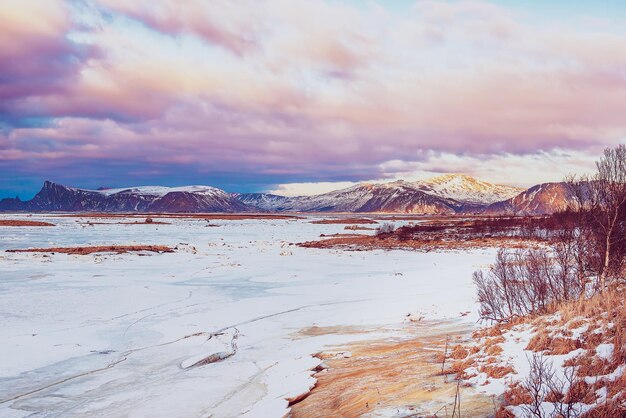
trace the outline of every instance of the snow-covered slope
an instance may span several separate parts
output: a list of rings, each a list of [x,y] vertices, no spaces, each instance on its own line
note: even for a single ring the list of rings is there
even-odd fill
[[[212,195],[217,196],[227,194],[222,190],[211,186],[199,185],[192,185],[190,186],[175,187],[155,186],[143,186],[127,188],[117,188],[93,190],[79,189],[88,192],[94,192],[109,196],[120,193],[125,193],[148,196],[164,196],[169,193],[174,192],[183,192],[207,195]]]
[[[489,206],[489,213],[520,211],[515,208],[520,202],[510,200],[523,193],[532,192],[513,187],[492,184],[463,175],[454,174],[436,177],[426,181],[408,182],[400,180],[387,183],[362,183],[355,186],[318,195],[289,197],[263,193],[232,194],[217,188],[201,185],[177,187],[147,186],[114,189],[92,190],[72,188],[46,181],[41,191],[31,200],[24,202],[14,199],[0,200],[0,211],[88,211],[121,212],[137,211],[142,212],[245,212],[249,211],[342,212],[374,212],[428,214],[481,213]],[[544,208],[528,209],[522,211],[544,211]],[[531,199],[525,196],[524,200]]]
[[[452,174],[441,176],[426,181],[408,182],[400,180],[387,183],[363,183],[352,187],[314,196],[287,197],[261,193],[237,195],[241,202],[269,211],[299,211],[303,212],[316,211],[373,212],[389,212],[439,214],[461,212],[478,212],[491,203],[502,201],[517,195],[524,190],[509,186],[496,185],[475,179],[469,176]]]
[[[492,204],[486,209],[486,213],[491,214],[500,214],[504,213],[522,215],[537,215],[553,213],[565,209],[574,205],[574,197],[570,189],[563,183],[545,183],[534,186],[510,199]]]
[[[246,194],[238,195],[239,200],[262,210],[273,211],[322,212],[380,212],[403,213],[436,214],[449,214],[459,212],[465,205],[454,200],[430,195],[419,190],[410,183],[400,181],[391,183],[365,183],[339,190],[319,195],[309,196],[285,197],[268,194]]]
[[[257,208],[261,210],[276,212],[294,210],[294,197],[288,197],[266,193],[245,193],[243,194],[235,194],[235,196],[240,202]]]
[[[418,181],[413,183],[417,189],[431,195],[443,198],[452,199],[465,203],[480,204],[490,204],[509,199],[521,193],[524,189],[503,185],[498,185],[479,180],[469,176],[461,174],[449,174],[440,176],[424,181]]]

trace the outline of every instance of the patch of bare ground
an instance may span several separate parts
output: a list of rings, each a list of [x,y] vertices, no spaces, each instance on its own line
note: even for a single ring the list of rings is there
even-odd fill
[[[349,326],[312,326],[304,328],[295,333],[290,337],[293,339],[299,339],[319,336],[328,335],[341,335],[364,334],[369,332],[372,330],[353,326]]]
[[[377,222],[371,219],[367,218],[338,218],[336,219],[326,219],[311,221],[310,224],[350,224],[348,225],[357,224],[376,224]]]
[[[150,216],[157,218],[194,219],[217,220],[238,220],[261,219],[277,220],[282,219],[304,219],[300,216],[283,214],[223,214],[219,213],[215,214],[199,213],[74,213],[70,214],[55,215],[55,216],[77,218],[144,218]]]
[[[72,247],[37,248],[5,250],[6,252],[15,253],[58,253],[74,255],[87,255],[95,253],[113,253],[117,254],[137,252],[173,253],[174,249],[168,246],[156,245],[131,245],[127,246],[94,246]]]
[[[0,226],[23,227],[40,227],[55,226],[54,224],[46,222],[35,221],[21,220],[0,220]]]
[[[371,227],[367,227],[356,225],[348,225],[343,228],[346,230],[357,230],[355,231],[364,230],[376,230],[376,228]]]
[[[460,394],[462,415],[475,417],[494,415],[494,406],[491,398],[481,395],[471,388],[463,386],[441,373],[442,365],[440,355],[449,339],[464,335],[463,329],[450,329],[448,324],[437,324],[422,322],[414,325],[414,336],[408,339],[364,341],[339,347],[331,351],[316,354],[322,362],[314,371],[317,382],[310,392],[290,399],[291,417],[356,417],[371,413],[400,410],[408,416],[440,416],[451,415],[455,402],[455,397]],[[313,335],[323,332],[328,330],[314,330]]]
[[[90,226],[91,225],[154,225],[168,225],[172,224],[168,222],[152,220],[153,219],[149,218],[143,221],[125,222],[97,222],[87,221],[84,225]]]
[[[320,234],[320,238],[356,238],[364,236],[366,236],[362,234],[352,233],[336,233],[332,234]]]

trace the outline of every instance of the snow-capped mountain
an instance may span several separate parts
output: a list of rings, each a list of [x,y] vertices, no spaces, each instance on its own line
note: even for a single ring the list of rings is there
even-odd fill
[[[525,189],[502,185],[498,185],[479,180],[469,176],[461,174],[446,174],[428,180],[413,182],[412,184],[419,190],[431,195],[443,198],[452,199],[460,202],[474,204],[490,204],[512,198],[522,192]]]
[[[127,188],[106,188],[95,190],[76,189],[91,192],[97,192],[108,196],[120,193],[124,193],[148,196],[164,196],[169,193],[176,192],[182,192],[206,195],[217,196],[225,194],[227,193],[222,190],[211,186],[197,185],[190,186],[176,187],[154,186],[143,186]]]
[[[456,213],[464,210],[477,209],[470,205],[451,199],[432,195],[420,190],[412,183],[400,181],[389,183],[363,183],[347,188],[319,195],[288,197],[259,193],[237,195],[242,202],[266,211],[324,212],[380,212],[403,213],[438,214]]]
[[[494,185],[465,175],[452,174],[440,176],[429,180],[413,182],[400,180],[387,183],[362,183],[355,186],[319,195],[288,197],[259,193],[237,195],[242,202],[266,211],[287,211],[310,212],[330,211],[345,212],[393,212],[434,214],[438,213],[479,212],[489,204],[507,199],[515,196],[524,190],[509,186]]]
[[[0,201],[0,210],[45,211],[69,211],[136,212],[242,212],[257,210],[242,203],[231,194],[219,189],[208,186],[191,186],[176,188],[158,187],[152,186],[121,189],[90,190],[73,188],[46,181],[38,194],[32,200],[23,202],[13,199],[7,199]]]
[[[573,207],[575,202],[574,197],[572,192],[565,183],[544,183],[532,187],[512,198],[490,205],[486,208],[485,213],[490,214],[538,215],[553,213],[558,211],[565,210],[568,206]]]
[[[542,184],[527,190],[492,184],[463,175],[444,175],[425,181],[409,182],[401,180],[387,183],[362,183],[355,186],[318,195],[290,197],[264,193],[232,194],[210,186],[195,186],[173,187],[150,186],[97,190],[89,190],[68,187],[46,181],[40,192],[31,200],[7,199],[0,201],[0,211],[29,211],[33,212],[52,211],[153,212],[285,212],[374,212],[428,214],[481,213],[496,214],[501,213],[534,214],[550,213],[567,207],[570,197],[562,183]]]

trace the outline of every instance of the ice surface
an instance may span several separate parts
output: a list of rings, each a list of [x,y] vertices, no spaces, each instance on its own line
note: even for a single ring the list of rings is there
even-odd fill
[[[58,225],[46,228],[0,227],[0,340],[0,416],[29,416],[34,413],[63,417],[90,416],[170,417],[175,416],[283,416],[287,410],[287,398],[306,392],[314,383],[310,370],[319,362],[311,355],[329,346],[377,336],[373,334],[335,333],[305,337],[298,332],[307,327],[353,326],[366,329],[401,330],[407,314],[435,319],[458,318],[462,311],[473,312],[462,319],[472,324],[477,320],[471,272],[492,262],[495,251],[424,253],[404,251],[349,252],[295,247],[288,244],[315,239],[321,234],[343,232],[343,225],[320,225],[304,220],[253,220],[211,221],[220,227],[207,228],[204,220],[166,219],[173,224],[120,225],[116,224],[85,226],[85,219],[32,216]],[[86,256],[3,252],[13,248],[134,243],[178,246],[179,251],[172,254],[99,254]],[[224,357],[204,365],[193,366],[213,355]]]

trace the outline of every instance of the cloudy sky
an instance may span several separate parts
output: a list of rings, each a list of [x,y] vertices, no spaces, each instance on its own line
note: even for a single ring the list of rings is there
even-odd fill
[[[232,191],[274,190],[292,194],[309,193],[366,180],[414,179],[439,173],[460,172],[503,184],[528,185],[562,178],[567,173],[589,171],[602,148],[624,142],[626,135],[626,8],[621,1],[572,1],[290,0],[0,0],[0,196],[31,197],[46,179],[77,187],[94,188],[104,186],[210,184]]]

